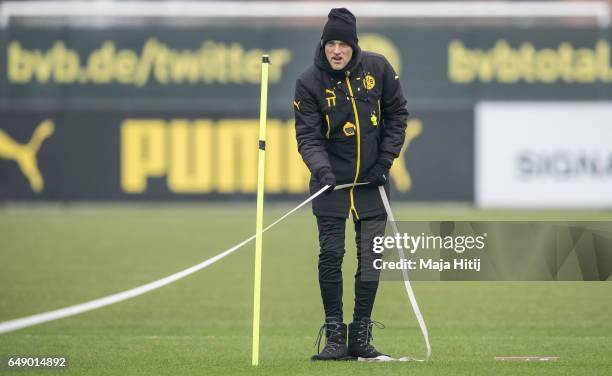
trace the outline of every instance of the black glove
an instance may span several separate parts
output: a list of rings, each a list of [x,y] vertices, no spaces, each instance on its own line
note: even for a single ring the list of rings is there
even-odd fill
[[[377,162],[370,170],[366,178],[366,180],[372,185],[376,186],[380,186],[386,184],[389,179],[389,170],[392,164],[393,157],[385,154],[380,157]]]
[[[331,186],[325,191],[326,194],[330,194],[333,192],[336,185],[336,180],[335,176],[331,170],[332,169],[330,169],[326,167],[322,169],[318,172],[319,188],[320,189],[322,188],[327,185]]]

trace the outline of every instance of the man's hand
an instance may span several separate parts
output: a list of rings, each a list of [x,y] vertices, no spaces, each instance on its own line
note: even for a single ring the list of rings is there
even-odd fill
[[[379,158],[377,162],[370,170],[366,178],[366,181],[375,186],[380,186],[386,184],[389,179],[389,170],[392,164],[393,160],[391,156],[384,155]]]
[[[330,194],[333,192],[336,185],[336,180],[335,176],[332,171],[328,168],[323,168],[318,174],[319,185],[319,189],[323,188],[323,187],[327,185],[331,186],[325,191],[326,194]]]
[[[374,165],[365,179],[372,185],[378,186],[383,185],[388,181],[389,169],[379,164]]]

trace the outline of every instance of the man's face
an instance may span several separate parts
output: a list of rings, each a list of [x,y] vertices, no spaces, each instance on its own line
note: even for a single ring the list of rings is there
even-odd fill
[[[342,70],[350,61],[352,57],[353,51],[352,47],[347,43],[342,41],[334,40],[330,40],[324,45],[325,53],[326,57],[332,69],[337,70]]]

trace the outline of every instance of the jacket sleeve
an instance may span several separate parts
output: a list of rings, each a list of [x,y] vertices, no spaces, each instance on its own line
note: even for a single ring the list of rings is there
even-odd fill
[[[384,58],[383,87],[381,109],[383,121],[383,125],[380,144],[380,159],[384,159],[389,161],[389,167],[394,159],[398,157],[404,142],[405,136],[405,131],[409,114],[406,107],[406,100],[403,95],[399,78],[388,61]]]
[[[325,141],[322,131],[322,118],[316,102],[314,98],[299,78],[296,83],[295,96],[293,105],[295,117],[295,125],[298,150],[311,173],[318,179],[322,172],[327,169],[331,170],[328,154],[325,148]]]

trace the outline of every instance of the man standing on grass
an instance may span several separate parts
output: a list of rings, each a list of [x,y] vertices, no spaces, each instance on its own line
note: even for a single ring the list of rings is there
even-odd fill
[[[378,286],[379,272],[373,268],[373,261],[379,256],[372,251],[373,237],[385,234],[386,213],[377,188],[383,184],[388,195],[389,189],[389,171],[394,159],[398,157],[404,141],[408,113],[398,77],[384,56],[359,49],[355,16],[345,8],[331,9],[313,63],[297,80],[294,103],[296,134],[299,152],[311,173],[310,192],[314,193],[326,185],[331,186],[324,195],[318,196],[313,202],[313,212],[316,217],[319,233],[319,282],[325,314],[325,322],[321,330],[325,330],[326,344],[321,352],[310,359],[315,360],[345,360],[359,358],[376,358],[383,355],[370,344],[373,322],[370,318]],[[347,325],[343,323],[342,284],[341,266],[345,250],[345,225],[348,214],[352,215],[356,236],[358,266],[355,276],[355,306],[352,323],[348,327],[348,347],[347,342]],[[347,189],[334,190],[336,184],[351,184]],[[365,182],[369,185],[356,185]]]

